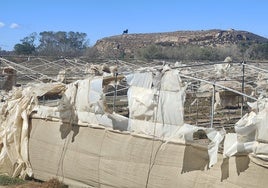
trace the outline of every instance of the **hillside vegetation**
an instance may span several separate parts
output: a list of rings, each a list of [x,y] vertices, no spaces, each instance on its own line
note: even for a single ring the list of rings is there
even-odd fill
[[[92,49],[99,54],[99,56],[111,58],[118,58],[157,59],[168,59],[191,60],[221,60],[227,56],[231,56],[235,59],[268,59],[268,39],[245,31],[235,31],[237,30],[218,30],[196,31],[182,31],[162,33],[134,34],[125,34],[104,38],[98,41]]]

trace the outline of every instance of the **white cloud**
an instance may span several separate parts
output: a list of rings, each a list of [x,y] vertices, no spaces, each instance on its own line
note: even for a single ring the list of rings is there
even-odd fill
[[[2,22],[0,22],[0,28],[4,27],[6,25]]]
[[[11,29],[15,29],[19,27],[20,26],[16,23],[12,23],[10,26]]]

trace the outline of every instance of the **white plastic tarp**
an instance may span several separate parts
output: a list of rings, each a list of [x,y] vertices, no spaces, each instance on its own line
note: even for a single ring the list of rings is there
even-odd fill
[[[37,101],[37,97],[49,93],[54,92],[59,93],[64,91],[65,89],[64,85],[59,83],[54,84],[39,84],[30,86],[26,88],[19,94],[18,93],[12,98],[7,99],[6,103],[2,107],[1,111],[0,146],[1,144],[0,153],[0,164],[6,163],[10,165],[8,166],[4,165],[4,169],[0,168],[0,172],[4,171],[11,171],[8,169],[13,169],[12,176],[16,177],[17,176],[24,177],[27,175],[32,177],[32,169],[28,157],[29,122],[28,121],[33,108]]]
[[[249,104],[251,105],[253,111],[246,115],[240,120],[236,123],[235,128],[236,133],[231,134],[227,134],[225,138],[224,149],[224,156],[229,157],[238,154],[245,154],[243,155],[251,154],[252,157],[255,157],[259,159],[254,159],[255,162],[263,166],[267,166],[264,161],[266,161],[268,157],[267,158],[268,152],[268,127],[267,129],[268,123],[267,119],[268,113],[268,106],[267,99],[263,98],[265,99],[260,99],[254,103]]]
[[[151,88],[152,86],[153,79],[152,74],[152,72],[147,72],[141,73],[137,72],[137,73],[127,75],[126,77],[128,85],[133,86],[141,87],[146,88]]]
[[[185,91],[186,87],[182,85],[182,83],[179,76],[178,71],[172,70],[164,73],[161,82],[161,86],[159,89],[153,88],[155,89],[147,88],[131,86],[128,92],[129,110],[129,118],[155,122],[164,124],[182,126],[183,124],[184,103],[185,99]]]
[[[38,113],[35,115],[44,118],[52,118],[57,119],[64,122],[70,122],[78,124],[88,124],[99,125],[107,127],[112,127],[112,121],[103,111],[101,102],[102,90],[102,78],[97,78],[91,79],[80,80],[75,82],[68,85],[66,90],[64,94],[57,107],[53,107],[43,106],[39,105],[35,107],[35,111]]]
[[[184,122],[184,104],[185,98],[184,100],[185,93],[184,89],[181,91],[176,92],[168,91],[160,91],[159,100],[160,101],[156,101],[158,105],[157,105],[156,109],[157,111],[156,118],[156,122],[164,124],[182,126]]]
[[[154,89],[150,89],[139,87],[133,86],[129,88],[128,93],[129,116],[129,118],[134,119],[138,119],[148,121],[153,121],[154,115],[154,111],[157,104],[156,97],[156,90]]]

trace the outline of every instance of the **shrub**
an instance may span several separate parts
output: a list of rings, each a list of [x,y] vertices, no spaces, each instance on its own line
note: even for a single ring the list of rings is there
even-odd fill
[[[0,185],[4,185],[2,186],[9,185],[16,185],[24,183],[25,181],[21,179],[17,178],[13,178],[8,176],[2,175],[0,175]]]
[[[197,61],[202,60],[202,61],[206,60],[213,61],[221,61],[226,58],[224,57],[230,56],[236,59],[236,58],[240,58],[240,56],[241,56],[239,51],[235,45],[231,46],[223,47],[216,47],[204,46],[190,45],[184,44],[186,45],[174,46],[162,46],[152,45],[145,48],[140,49],[137,54],[137,57],[143,59],[175,59],[184,60]]]

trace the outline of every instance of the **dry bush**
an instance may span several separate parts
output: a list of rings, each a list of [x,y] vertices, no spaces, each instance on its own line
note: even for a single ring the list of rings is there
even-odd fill
[[[48,181],[41,184],[40,188],[62,188],[69,187],[65,185],[57,179],[55,178],[53,178]]]

